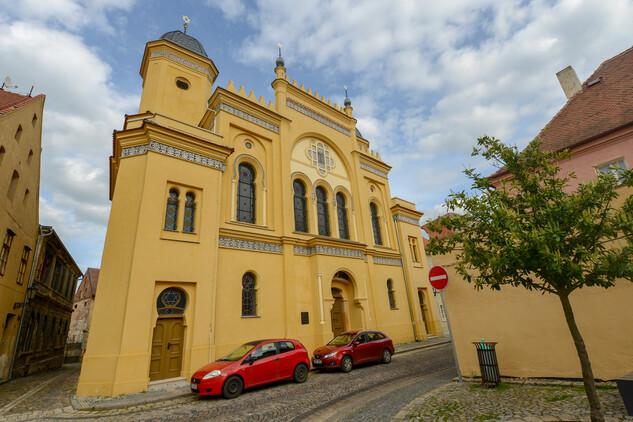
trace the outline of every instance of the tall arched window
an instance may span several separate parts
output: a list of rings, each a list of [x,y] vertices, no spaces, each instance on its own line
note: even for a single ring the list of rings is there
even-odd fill
[[[295,231],[308,232],[307,223],[307,214],[305,194],[305,187],[303,183],[299,180],[294,180],[293,184],[294,198],[294,209]]]
[[[165,222],[165,230],[176,230],[177,224],[178,202],[179,193],[177,189],[171,189],[169,192],[169,196],[167,200]]]
[[[239,165],[239,180],[237,196],[237,221],[255,224],[255,186],[254,182],[255,178],[255,173],[252,167],[247,164],[243,163]]]
[[[252,273],[248,272],[243,275],[242,282],[242,316],[256,316],[256,284],[255,275]]]
[[[371,219],[375,245],[382,245],[382,241],[380,227],[380,222],[378,214],[378,210],[376,204],[372,202],[370,205]]]
[[[391,279],[390,278],[387,282],[388,295],[390,307],[391,309],[395,309],[396,305],[395,296],[393,288],[393,283]]]
[[[339,235],[341,239],[349,239],[349,233],[347,215],[345,196],[338,192],[336,195],[337,208],[337,212],[339,231]]]
[[[183,223],[183,232],[193,233],[194,231],[195,204],[195,195],[189,191],[186,195],[186,199],[184,212]]]
[[[329,221],[328,209],[327,202],[327,193],[323,187],[316,187],[317,207],[318,231],[318,235],[326,236],[330,236]]]

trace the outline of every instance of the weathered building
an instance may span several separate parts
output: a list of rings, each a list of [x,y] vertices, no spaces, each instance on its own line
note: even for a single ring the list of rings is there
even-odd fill
[[[99,274],[99,269],[93,268],[88,268],[83,276],[82,281],[77,289],[73,299],[73,312],[71,317],[67,343],[79,343],[82,356],[85,351],[88,335],[90,328],[90,324],[97,286]]]

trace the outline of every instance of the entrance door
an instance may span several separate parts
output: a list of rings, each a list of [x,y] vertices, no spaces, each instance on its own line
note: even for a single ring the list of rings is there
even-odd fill
[[[341,291],[337,289],[332,289],[333,299],[334,297],[334,303],[331,310],[332,329],[334,336],[338,336],[341,333],[345,331],[344,317],[343,306],[343,299],[341,295]]]
[[[426,333],[429,334],[433,334],[435,333],[430,330],[428,321],[429,315],[428,309],[426,304],[424,300],[425,295],[424,291],[420,289],[419,291],[418,289],[418,295],[420,306],[422,318],[425,326]]]
[[[150,381],[179,377],[181,372],[184,327],[182,318],[159,318],[154,329],[151,353],[150,374]]]

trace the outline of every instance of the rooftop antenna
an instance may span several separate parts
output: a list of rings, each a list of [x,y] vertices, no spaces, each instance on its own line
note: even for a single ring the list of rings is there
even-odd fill
[[[14,86],[13,87],[11,78],[8,76],[6,76],[2,85],[2,87],[0,87],[0,89],[4,89],[5,87],[10,89],[11,88],[19,88],[16,86]]]
[[[184,22],[184,31],[185,35],[188,27],[189,22],[190,24],[190,19],[185,15],[184,14],[182,18]]]

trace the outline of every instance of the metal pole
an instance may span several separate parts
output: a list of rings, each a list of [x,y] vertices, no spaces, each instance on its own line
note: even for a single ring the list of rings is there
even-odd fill
[[[456,364],[458,375],[460,385],[461,384],[463,384],[463,381],[461,373],[457,355],[455,346],[455,342],[452,333],[450,322],[449,315],[446,304],[444,294],[442,289],[441,291],[440,291],[445,311],[446,315],[447,323],[449,331],[449,335],[450,335],[453,348],[454,359]]]

